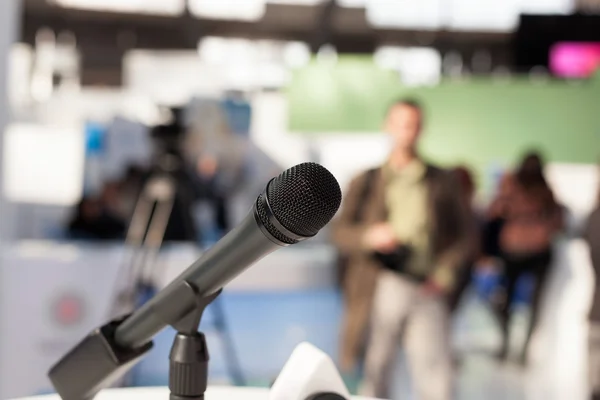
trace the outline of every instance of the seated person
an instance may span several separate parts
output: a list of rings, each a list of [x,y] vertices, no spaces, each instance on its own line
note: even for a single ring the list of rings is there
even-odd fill
[[[107,210],[99,200],[85,196],[79,203],[75,213],[68,225],[68,236],[73,239],[115,240],[124,238],[126,227],[124,222]]]

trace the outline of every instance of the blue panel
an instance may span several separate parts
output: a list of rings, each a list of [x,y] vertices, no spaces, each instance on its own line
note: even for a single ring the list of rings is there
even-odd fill
[[[224,292],[218,300],[233,339],[234,349],[239,360],[247,383],[255,385],[269,385],[275,378],[297,344],[303,341],[310,342],[336,358],[341,308],[340,296],[334,289],[297,292],[230,293]],[[139,386],[167,385],[168,379],[168,356],[172,342],[174,331],[169,328],[156,337],[154,349],[135,370],[132,377],[134,385]],[[215,326],[218,308],[211,304],[204,316],[201,329],[207,336],[210,354],[210,382],[229,381],[224,344]]]
[[[85,123],[86,153],[88,155],[93,154],[97,154],[102,153],[104,146],[104,141],[106,129],[102,124],[90,121]]]
[[[234,133],[240,135],[245,136],[249,134],[251,121],[251,105],[245,101],[230,99],[223,100],[222,106],[225,112],[229,126]]]

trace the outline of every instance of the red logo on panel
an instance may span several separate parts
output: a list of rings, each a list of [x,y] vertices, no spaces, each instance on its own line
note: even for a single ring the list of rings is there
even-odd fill
[[[83,305],[83,300],[78,296],[70,294],[60,296],[57,301],[54,302],[53,313],[53,319],[61,325],[67,326],[76,324],[82,320],[84,308]]]

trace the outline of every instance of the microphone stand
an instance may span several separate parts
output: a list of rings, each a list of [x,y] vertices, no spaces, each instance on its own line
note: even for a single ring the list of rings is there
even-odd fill
[[[48,375],[61,400],[92,400],[100,390],[108,387],[134,366],[154,345],[149,342],[138,348],[129,349],[121,346],[114,339],[115,330],[127,317],[108,323],[92,332],[51,368]],[[171,350],[169,366],[169,378],[170,400],[204,400],[204,394],[207,388],[209,355],[205,335],[198,330],[204,310],[220,294],[221,290],[204,297],[199,294],[195,286],[185,280],[181,285],[181,297],[193,296],[196,301],[196,307],[186,315],[174,321],[167,305],[156,310],[167,323],[177,331]]]
[[[138,302],[146,300],[153,288],[152,281],[157,269],[157,260],[165,238],[166,229],[175,205],[175,197],[178,192],[178,186],[174,175],[176,168],[169,166],[166,158],[157,164],[156,170],[152,173],[139,194],[126,238],[126,248],[132,249],[131,257],[125,257],[121,271],[125,274],[124,278],[125,284],[123,290],[117,293],[110,311],[110,318],[127,313],[139,306]],[[215,302],[213,309],[216,329],[224,345],[229,377],[235,385],[243,386],[245,381],[221,304]],[[128,386],[134,381],[135,377],[130,375],[118,384]],[[196,323],[194,330],[198,327]]]

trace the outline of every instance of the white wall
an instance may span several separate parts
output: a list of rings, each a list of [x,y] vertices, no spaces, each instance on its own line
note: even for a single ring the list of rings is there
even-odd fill
[[[570,215],[569,226],[573,232],[581,231],[589,215],[593,210],[596,205],[597,195],[600,182],[600,170],[597,165],[591,164],[578,164],[552,163],[546,167],[546,175],[558,201],[569,209]]]
[[[288,130],[288,106],[286,97],[284,93],[272,92],[274,93],[258,93],[253,96],[252,101],[251,139],[256,145],[283,168],[288,168],[294,165],[307,160],[309,156],[309,151],[308,142],[305,137],[291,135]]]
[[[373,166],[380,165],[385,159],[389,151],[389,141],[386,135],[371,132],[357,133],[329,133],[322,135],[315,133],[308,134],[290,133],[288,125],[288,105],[285,93],[257,93],[252,100],[252,119],[251,138],[258,148],[275,161],[283,168],[287,168],[299,163],[307,161],[319,162],[331,171],[345,190],[352,176]]]

